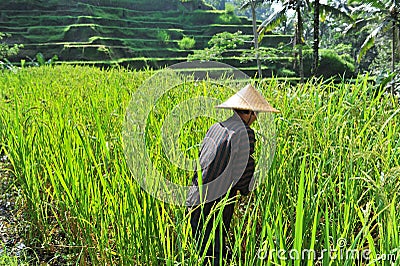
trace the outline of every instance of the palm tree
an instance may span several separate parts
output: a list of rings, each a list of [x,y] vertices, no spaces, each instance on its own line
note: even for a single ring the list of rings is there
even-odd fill
[[[314,28],[313,35],[313,56],[312,71],[313,75],[316,75],[318,69],[319,61],[319,46],[320,34],[319,30],[320,20],[320,10],[327,14],[332,14],[339,17],[343,17],[344,19],[352,21],[352,19],[349,14],[349,10],[346,4],[342,1],[338,1],[335,3],[321,4],[319,0],[315,0],[312,4],[314,9],[314,13],[313,28]]]
[[[380,0],[356,0],[351,3],[359,4],[354,8],[354,12],[359,14],[356,22],[349,26],[346,32],[347,32],[353,29],[365,28],[369,28],[373,22],[377,24],[364,41],[360,48],[357,60],[360,62],[362,57],[366,54],[367,51],[375,45],[375,40],[378,35],[390,32],[392,41],[391,69],[394,74],[396,61],[395,59],[396,43],[399,37],[396,33],[399,29],[399,14],[400,8],[399,1],[393,0],[388,1]],[[394,88],[392,85],[392,93]]]
[[[255,57],[257,62],[258,76],[260,78],[262,78],[262,74],[261,63],[259,56],[259,39],[257,29],[257,28],[256,7],[261,4],[267,1],[265,0],[245,0],[241,7],[239,8],[244,9],[251,8],[252,18],[252,22],[254,39],[253,40],[255,52]]]
[[[272,30],[287,18],[287,14],[289,10],[294,10],[296,14],[296,21],[295,34],[293,44],[293,46],[298,48],[298,53],[294,55],[297,57],[298,55],[298,61],[299,65],[298,67],[300,78],[300,82],[304,82],[304,77],[303,56],[302,47],[304,43],[303,30],[303,25],[302,12],[305,7],[309,7],[310,5],[308,0],[288,0],[283,3],[281,7],[276,10],[273,14],[262,23],[258,29],[258,32],[261,40],[265,33]]]
[[[319,0],[315,0],[314,5],[314,19],[313,46],[313,60],[312,69],[312,73],[314,76],[317,72],[319,61],[319,33],[320,13],[320,2]]]
[[[296,13],[296,22],[294,42],[294,47],[299,47],[297,52],[294,57],[298,57],[298,67],[293,66],[298,69],[301,81],[302,83],[304,79],[303,59],[302,48],[304,44],[303,29],[304,22],[303,21],[302,13],[309,10],[310,4],[309,0],[287,0],[282,5],[282,7],[277,10],[266,20],[262,23],[258,29],[261,39],[265,33],[273,29],[286,19],[289,10],[294,10]],[[346,10],[346,6],[342,3],[325,4],[321,4],[319,0],[315,0],[312,4],[314,8],[314,18],[313,25],[314,29],[313,38],[313,62],[312,66],[313,74],[315,74],[318,68],[319,58],[319,41],[320,35],[319,31],[320,17],[320,11],[326,12],[324,13],[342,16],[347,19],[351,19]]]
[[[303,46],[304,42],[303,31],[304,33],[303,27],[304,25],[302,15],[302,9],[305,5],[305,2],[309,7],[309,3],[308,0],[302,1],[304,0],[296,0],[298,1],[293,1],[295,5],[296,19],[297,17],[296,24],[296,31],[294,45],[299,47],[298,48],[299,68],[300,82],[303,83],[304,81],[304,73]]]

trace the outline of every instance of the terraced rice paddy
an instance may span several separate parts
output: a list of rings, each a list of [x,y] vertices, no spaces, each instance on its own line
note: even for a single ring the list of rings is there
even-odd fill
[[[136,69],[159,68],[186,61],[188,55],[205,48],[214,34],[224,32],[233,32],[241,31],[246,38],[251,40],[252,32],[252,25],[250,20],[244,17],[236,17],[231,22],[225,11],[209,10],[188,10],[182,7],[168,7],[168,1],[154,1],[158,4],[137,1],[133,4],[119,1],[112,7],[110,1],[105,1],[104,6],[98,5],[89,1],[72,1],[60,1],[41,3],[37,2],[33,3],[4,2],[0,3],[0,31],[11,35],[6,42],[12,44],[25,44],[19,54],[10,60],[17,63],[24,59],[27,64],[34,60],[37,53],[42,53],[46,59],[51,59],[55,54],[58,58],[57,63],[67,62],[71,64],[92,65],[104,67],[119,65]],[[227,51],[222,61],[231,65],[241,68],[250,76],[254,76],[256,69],[255,62],[244,62],[239,58],[242,51]],[[272,35],[264,37],[263,46],[268,48],[276,47],[280,44],[290,44],[292,36],[288,35]],[[272,71],[276,71],[278,65],[284,65],[288,63],[289,58],[281,58],[275,57],[268,60],[264,67],[265,74],[271,75]],[[189,37],[195,39],[195,46],[183,49],[177,43],[185,37]],[[241,50],[249,50],[253,45],[249,41],[240,46]]]

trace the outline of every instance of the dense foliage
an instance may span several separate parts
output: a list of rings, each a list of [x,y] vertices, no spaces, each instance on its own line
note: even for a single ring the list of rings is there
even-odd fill
[[[338,54],[336,50],[328,49],[321,49],[320,51],[319,66],[315,75],[320,76],[327,78],[338,76],[349,78],[354,77],[355,71],[354,59],[347,54]],[[305,58],[304,67],[306,77],[312,75],[312,50],[306,50],[304,54]]]
[[[121,131],[126,109],[132,94],[152,72],[131,72],[121,69],[100,70],[95,68],[66,66],[47,67],[25,68],[16,73],[4,72],[0,76],[0,143],[12,164],[12,172],[23,193],[19,208],[32,225],[26,233],[28,259],[31,264],[39,263],[33,249],[41,260],[57,264],[76,263],[143,265],[172,265],[178,263],[195,266],[199,258],[191,243],[186,209],[166,204],[151,197],[136,183],[127,166],[121,144]],[[240,265],[289,264],[300,265],[300,261],[284,259],[275,253],[270,256],[264,254],[269,250],[287,250],[314,249],[321,258],[309,259],[308,265],[316,263],[350,265],[360,261],[371,262],[383,254],[399,255],[400,204],[398,194],[399,188],[400,137],[398,107],[393,97],[378,91],[373,91],[366,77],[360,77],[353,83],[336,84],[324,81],[310,81],[297,87],[274,79],[261,82],[259,87],[270,103],[282,112],[275,117],[277,132],[275,159],[264,183],[248,197],[241,198],[232,225],[232,233],[229,244],[233,252],[233,261]],[[147,142],[152,151],[152,159],[157,168],[169,171],[172,179],[188,182],[190,176],[174,175],[176,169],[163,163],[164,157],[157,135],[170,107],[195,95],[223,97],[206,84],[198,83],[193,87],[189,84],[184,94],[177,89],[158,102],[148,120],[149,129],[156,135],[148,134]],[[188,131],[199,137],[190,141],[198,143],[209,125],[209,120],[196,120]],[[332,256],[342,250],[370,251],[366,257]],[[181,134],[179,144],[189,141],[189,134]],[[333,252],[323,255],[324,248]]]
[[[7,34],[0,32],[0,70],[12,67],[11,63],[8,61],[8,57],[13,56],[18,54],[19,50],[19,49],[23,47],[23,45],[17,44],[15,44],[11,46],[7,44],[4,40],[5,38],[9,36],[9,34]]]

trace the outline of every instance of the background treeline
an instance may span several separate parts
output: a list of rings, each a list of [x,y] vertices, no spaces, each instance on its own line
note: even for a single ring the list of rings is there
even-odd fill
[[[251,76],[271,76],[296,77],[325,76],[355,77],[358,73],[370,72],[378,84],[396,86],[398,63],[398,4],[392,1],[353,1],[335,0],[323,1],[293,0],[284,2],[261,0],[140,0],[108,1],[104,0],[44,1],[35,0],[27,1],[18,0],[0,2],[0,31],[8,35],[2,35],[2,45],[22,45],[17,53],[1,54],[3,68],[13,65],[36,65],[49,60],[55,63],[88,64],[99,66],[120,65],[137,69],[162,67],[188,60],[218,60],[237,67]]]

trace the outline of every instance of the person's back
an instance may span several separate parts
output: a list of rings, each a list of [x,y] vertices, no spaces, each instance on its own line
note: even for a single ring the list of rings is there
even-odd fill
[[[247,195],[250,190],[250,185],[254,173],[255,165],[252,155],[254,151],[255,139],[254,131],[249,127],[257,119],[257,111],[264,111],[277,112],[277,110],[271,107],[252,86],[248,85],[240,91],[218,107],[223,108],[230,108],[234,110],[233,116],[223,122],[217,123],[210,127],[203,141],[199,156],[201,171],[201,177],[196,170],[192,182],[187,199],[190,213],[190,219],[193,238],[197,240],[197,244],[201,254],[205,251],[208,239],[213,234],[214,240],[206,251],[206,255],[214,265],[219,265],[221,253],[225,258],[227,251],[225,244],[225,238],[229,229],[235,203],[234,198],[239,190],[242,195]],[[219,212],[213,210],[223,198],[228,201],[222,207],[222,218],[219,222],[223,222],[223,228],[214,225]],[[250,105],[255,98],[255,105],[262,101],[262,105],[259,110]],[[213,217],[208,216],[213,212]]]
[[[254,147],[255,139],[253,130],[241,120],[240,116],[235,113],[234,115],[225,121],[214,124],[207,132],[201,147],[199,158],[201,168],[202,194],[202,202],[210,202],[224,197],[230,188],[233,187],[241,191],[243,195],[248,193],[247,185],[242,182],[237,184],[243,173],[247,171],[247,177],[251,178],[252,172],[254,169],[254,161],[250,156],[254,151]],[[198,173],[196,170],[192,180],[193,186],[190,191],[188,198],[188,205],[193,206],[200,204],[200,189],[198,182]],[[252,169],[247,170],[246,164],[251,160]]]

